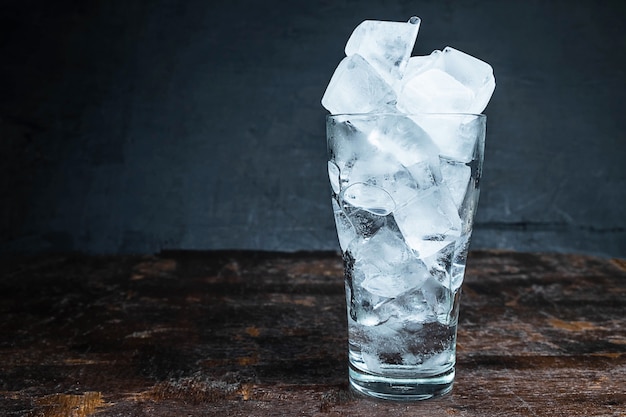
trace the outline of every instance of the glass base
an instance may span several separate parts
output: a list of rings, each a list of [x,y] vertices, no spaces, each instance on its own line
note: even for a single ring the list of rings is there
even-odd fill
[[[349,376],[351,387],[358,392],[369,396],[381,399],[400,401],[414,401],[425,400],[440,397],[450,392],[452,388],[455,376],[455,368],[453,366],[443,373],[431,376],[416,378],[409,378],[391,377],[372,374],[359,369],[350,364],[349,371]]]

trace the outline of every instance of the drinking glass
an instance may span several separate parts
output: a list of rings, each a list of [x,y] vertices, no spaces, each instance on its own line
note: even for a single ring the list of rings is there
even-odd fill
[[[485,140],[486,116],[476,114],[386,114],[340,114],[327,116],[328,170],[332,192],[332,206],[344,263],[349,343],[349,378],[352,387],[362,393],[379,398],[399,400],[420,400],[441,396],[451,391],[455,375],[456,339],[460,296],[474,217],[478,201]]]

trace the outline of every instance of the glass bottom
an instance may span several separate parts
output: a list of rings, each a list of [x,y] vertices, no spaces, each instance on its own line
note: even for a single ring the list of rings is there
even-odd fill
[[[455,376],[455,368],[453,366],[444,372],[436,375],[416,378],[410,378],[390,377],[369,373],[357,368],[350,364],[349,371],[350,384],[357,392],[380,399],[400,401],[417,401],[430,399],[440,397],[450,392],[452,389]]]

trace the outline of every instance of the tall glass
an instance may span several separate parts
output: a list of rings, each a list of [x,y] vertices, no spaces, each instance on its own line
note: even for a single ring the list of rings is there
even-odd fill
[[[332,203],[338,236],[343,255],[349,336],[349,376],[352,387],[358,391],[378,398],[402,400],[421,400],[443,395],[451,391],[455,375],[456,340],[460,295],[475,211],[478,202],[485,138],[486,116],[470,114],[345,114],[327,116],[328,170],[332,191]]]

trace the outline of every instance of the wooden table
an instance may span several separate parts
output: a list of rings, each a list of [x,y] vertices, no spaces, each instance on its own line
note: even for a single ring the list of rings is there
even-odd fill
[[[346,320],[341,261],[336,253],[168,252],[155,256],[106,256],[60,255],[1,261],[0,273],[0,416],[420,416],[626,416],[626,262],[585,256],[487,251],[471,253],[464,289],[459,330],[457,377],[453,392],[444,398],[411,404],[364,399],[349,391],[347,380]]]

